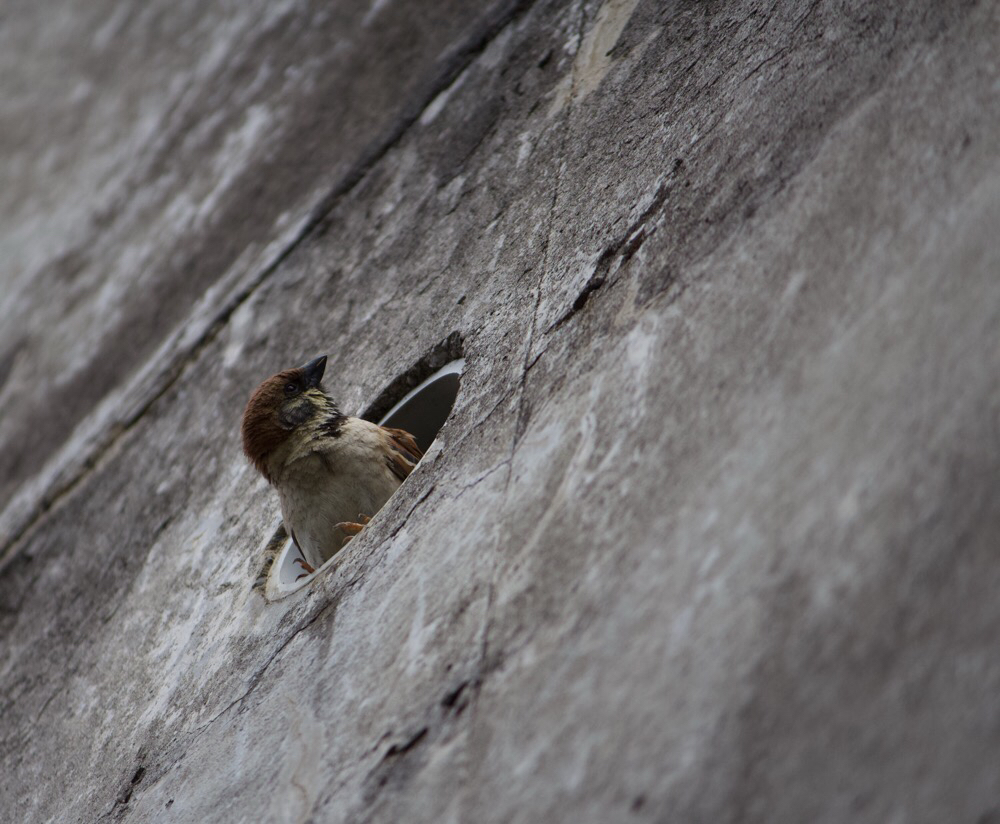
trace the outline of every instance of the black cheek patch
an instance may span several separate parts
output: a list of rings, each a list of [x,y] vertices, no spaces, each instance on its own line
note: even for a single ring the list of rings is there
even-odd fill
[[[289,429],[296,428],[310,419],[315,411],[313,404],[308,399],[302,399],[293,405],[286,405],[282,410],[279,417],[282,425]]]

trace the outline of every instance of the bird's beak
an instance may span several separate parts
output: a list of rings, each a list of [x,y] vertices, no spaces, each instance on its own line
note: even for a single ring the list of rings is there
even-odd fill
[[[305,377],[306,385],[310,388],[314,388],[318,386],[323,376],[327,360],[327,356],[323,355],[316,358],[301,367],[300,367]]]

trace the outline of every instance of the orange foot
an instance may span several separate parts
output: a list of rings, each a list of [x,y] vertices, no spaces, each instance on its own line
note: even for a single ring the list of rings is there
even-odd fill
[[[342,547],[345,545],[356,535],[371,521],[371,517],[366,515],[361,514],[359,517],[359,522],[341,522],[335,525],[347,534],[342,543]]]
[[[296,581],[315,572],[315,568],[312,566],[302,558],[294,558],[293,563],[299,564],[305,572],[296,577]]]

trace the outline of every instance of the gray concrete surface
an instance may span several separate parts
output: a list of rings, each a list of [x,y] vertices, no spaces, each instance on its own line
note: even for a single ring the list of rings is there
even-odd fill
[[[0,23],[3,283],[0,337],[0,813],[14,822],[309,821],[991,822],[1000,818],[1000,502],[1000,243],[1000,14],[993,3],[554,2],[177,5],[157,1],[131,11],[111,4],[6,4]],[[240,455],[237,422],[248,393],[264,375],[319,352],[330,353],[327,386],[347,410],[377,410],[449,336],[468,361],[461,395],[432,452],[338,563],[296,594],[270,604],[255,589],[278,501]]]

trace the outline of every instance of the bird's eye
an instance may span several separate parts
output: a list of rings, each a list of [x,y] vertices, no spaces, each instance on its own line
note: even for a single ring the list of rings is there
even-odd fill
[[[299,392],[299,388],[297,384],[293,383],[289,383],[285,385],[284,390],[285,394],[289,396],[293,396]]]

